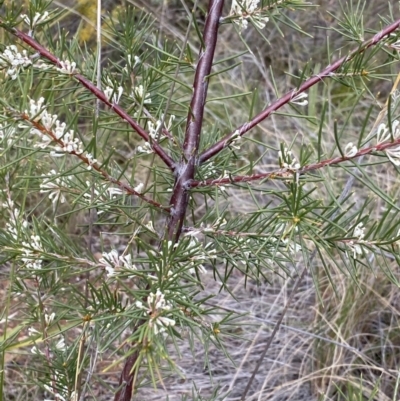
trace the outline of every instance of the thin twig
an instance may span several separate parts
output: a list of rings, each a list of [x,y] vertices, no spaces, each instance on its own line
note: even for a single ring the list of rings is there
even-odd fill
[[[91,163],[87,157],[83,154],[72,151],[67,153],[77,157],[83,162],[102,175],[105,180],[116,185],[130,195],[134,195],[146,202],[164,211],[170,212],[170,208],[168,206],[164,206],[157,202],[145,196],[138,192],[133,188],[129,185],[115,178],[110,175],[104,170],[101,167],[98,163]],[[32,120],[30,118],[27,114],[24,113],[19,115],[19,117],[29,122],[33,126],[40,131],[50,137],[53,141],[57,143],[62,147],[64,146],[63,138],[58,138],[53,131],[49,130],[39,123]]]
[[[382,151],[400,145],[400,138],[390,142],[385,142],[359,150],[359,151],[350,157],[346,156],[342,157],[337,157],[329,159],[323,160],[319,162],[304,166],[298,169],[282,169],[269,172],[242,176],[238,176],[223,178],[211,179],[200,181],[192,181],[189,185],[193,188],[223,185],[240,183],[266,179],[279,179],[292,177],[297,174],[302,175],[306,173],[318,170],[324,167],[340,164],[343,162],[365,156],[374,152]]]
[[[400,25],[400,19],[399,19],[379,32],[371,39],[363,43],[359,47],[340,59],[326,67],[322,72],[313,76],[305,81],[298,89],[294,89],[288,92],[256,116],[250,121],[244,124],[227,135],[202,153],[199,158],[199,164],[203,163],[220,152],[226,147],[227,147],[234,136],[239,137],[245,134],[250,130],[283,106],[291,101],[295,97],[304,92],[325,78],[332,76],[332,73],[338,69],[344,64],[365,51],[369,48],[379,43],[384,38],[397,29]]]

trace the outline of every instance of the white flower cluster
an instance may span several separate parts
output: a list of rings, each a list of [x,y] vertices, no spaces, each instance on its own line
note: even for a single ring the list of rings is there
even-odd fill
[[[241,146],[240,143],[242,139],[239,130],[236,130],[233,134],[226,142],[224,145],[239,150]]]
[[[383,122],[378,126],[377,133],[377,137],[376,135],[378,145],[387,141],[391,140],[391,134],[389,128]],[[391,162],[396,166],[400,166],[400,146],[386,149],[384,151]],[[396,140],[400,138],[400,121],[396,120],[392,122],[392,127],[393,140]]]
[[[165,137],[162,133],[161,127],[163,116],[161,116],[161,120],[157,120],[155,124],[151,121],[148,122],[148,125],[149,135],[153,140],[157,139],[157,134],[159,139]],[[137,153],[150,154],[154,152],[150,143],[150,142],[145,141],[143,146],[138,146],[137,149]],[[169,130],[171,129],[175,116],[171,115],[167,124],[166,129]]]
[[[127,57],[127,65],[131,67],[133,69],[137,64],[141,63],[141,59],[137,56],[135,54],[134,59],[134,63],[132,63],[132,58],[131,54],[128,54]]]
[[[68,60],[64,60],[66,61],[60,61],[60,63],[61,67],[57,67],[56,70],[64,74],[71,75],[75,73],[76,71],[76,64],[75,62],[71,62]]]
[[[233,20],[234,22],[238,24],[241,31],[246,29],[248,26],[248,19],[251,19],[257,28],[262,29],[265,27],[269,20],[267,16],[261,14],[261,10],[259,7],[260,0],[232,0],[230,15],[233,16],[238,16],[238,18]]]
[[[218,172],[218,171],[214,162],[213,161],[209,161],[211,162],[206,163],[201,166],[201,174],[204,179],[207,179],[215,177]]]
[[[20,53],[15,45],[7,46],[3,53],[0,53],[0,68],[8,68],[6,75],[10,76],[12,80],[16,79],[21,68],[24,68],[32,64],[32,62],[28,56],[26,50],[22,50],[22,53]]]
[[[137,153],[141,153],[150,154],[154,151],[153,150],[149,142],[146,141],[143,146],[138,146],[137,149]]]
[[[308,99],[307,101],[308,96],[306,93],[302,92],[302,93],[295,95],[290,101],[290,103],[295,104],[300,106],[304,106],[308,105]]]
[[[102,207],[97,211],[98,216],[103,213],[110,208],[110,201],[115,199],[119,196],[124,194],[124,191],[122,189],[115,187],[108,187],[108,183],[100,184],[96,184],[93,190],[93,198],[92,195],[92,186],[93,184],[86,180],[86,191],[83,195],[82,199],[91,207],[96,207],[97,204]]]
[[[351,158],[355,156],[357,154],[358,150],[356,146],[351,142],[347,144],[345,148],[345,153],[344,151],[345,156]]]
[[[74,130],[71,129],[67,132],[63,134],[62,138],[57,139],[62,139],[63,145],[56,145],[51,153],[52,156],[58,157],[63,156],[67,153],[83,154],[84,150],[83,149],[83,143],[77,138],[75,136]]]
[[[169,312],[172,308],[172,304],[165,299],[165,295],[158,288],[156,293],[151,292],[147,298],[147,303],[146,307],[141,301],[136,301],[136,306],[139,308],[144,310],[146,314],[151,316],[149,323],[149,327],[153,329],[155,334],[161,333],[165,331],[168,326],[174,326],[176,323],[174,319],[165,316],[165,312]]]
[[[199,273],[206,274],[207,272],[203,264],[211,259],[215,259],[217,257],[216,252],[211,243],[207,243],[204,247],[202,244],[193,234],[185,251],[182,255],[183,257],[187,255],[190,262],[190,266],[193,266],[189,270],[189,274],[195,274],[197,268]],[[194,256],[188,256],[192,254]]]
[[[40,123],[58,139],[62,143],[59,143],[53,147],[54,150],[50,152],[50,155],[54,157],[61,157],[68,153],[72,153],[86,157],[88,162],[88,170],[90,170],[97,160],[93,158],[93,155],[83,150],[83,144],[81,140],[75,136],[75,132],[71,129],[67,131],[65,122],[60,122],[57,115],[48,113],[44,105],[44,98],[42,97],[37,101],[31,99],[29,105],[29,110],[25,110],[25,114],[29,116],[29,119],[35,122]],[[52,141],[52,137],[36,128],[31,128],[30,133],[39,137],[41,142],[40,142],[34,146],[44,149],[47,148]],[[20,123],[19,128],[26,128],[26,125]]]
[[[143,183],[139,183],[135,188],[134,186],[134,191],[136,191],[138,193],[142,193],[144,189],[144,185]]]
[[[108,86],[104,89],[104,93],[106,97],[110,102],[114,104],[118,104],[122,95],[123,91],[123,87],[121,86],[118,87],[116,91],[113,87]]]
[[[301,166],[297,161],[296,157],[294,156],[292,151],[285,147],[283,153],[280,151],[278,152],[279,164],[281,168],[284,168],[289,170],[293,170],[295,171],[301,168]]]
[[[134,87],[132,93],[131,92],[131,97],[139,101],[139,102],[143,102],[143,104],[151,104],[152,102],[150,93],[146,93],[145,94],[143,85],[139,85],[139,86]]]
[[[54,204],[58,202],[63,203],[66,201],[65,197],[62,192],[62,189],[68,186],[63,177],[53,177],[57,175],[56,170],[52,169],[47,175],[41,175],[44,179],[40,186],[40,193],[49,193],[48,197],[52,202]]]
[[[49,12],[45,11],[43,14],[36,12],[31,22],[30,17],[22,13],[21,17],[27,25],[29,25],[32,29],[39,24],[43,22],[48,18],[49,14]]]
[[[136,266],[132,262],[132,258],[130,254],[124,255],[119,256],[117,250],[113,249],[112,251],[108,253],[104,252],[102,255],[103,257],[99,259],[99,263],[103,266],[107,273],[107,276],[110,277],[117,275],[121,269],[125,269],[133,271],[137,270]]]
[[[153,140],[157,139],[157,132],[160,139],[163,135],[162,134],[161,127],[162,121],[165,117],[162,115],[160,120],[157,120],[155,124],[151,121],[148,122],[148,125],[149,135]],[[175,115],[171,115],[169,119],[168,123],[165,128],[169,131],[171,129],[173,122],[176,118]]]
[[[22,253],[21,259],[27,269],[38,270],[42,268],[43,261],[40,256],[44,251],[40,236],[30,233],[29,224],[27,220],[21,218],[21,214],[19,209],[15,207],[14,203],[10,198],[8,201],[2,204],[3,208],[8,210],[9,214],[9,219],[6,225],[7,232],[11,235],[11,239],[14,243],[16,245],[23,248],[20,249]]]
[[[40,236],[32,234],[30,237],[29,242],[23,240],[21,243],[24,248],[23,249],[24,256],[20,259],[25,263],[25,267],[29,269],[41,269],[42,267],[43,260],[37,257],[37,255],[44,252],[42,245]],[[22,226],[25,228],[27,226]]]
[[[350,247],[353,252],[353,258],[356,259],[358,254],[359,255],[363,255],[362,244],[364,241],[365,233],[365,228],[363,223],[359,223],[355,228],[354,231],[353,236],[357,239],[356,242],[352,240],[348,242],[348,246]],[[365,248],[364,251],[366,252]]]

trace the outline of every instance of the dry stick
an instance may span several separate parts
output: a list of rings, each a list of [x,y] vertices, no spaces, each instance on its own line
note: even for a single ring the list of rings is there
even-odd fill
[[[118,115],[130,125],[145,141],[150,143],[154,151],[173,172],[175,169],[175,162],[158,143],[154,142],[152,144],[148,133],[120,106],[111,102],[99,88],[81,74],[73,73],[71,75],[101,101],[112,109]],[[23,32],[15,28],[11,28],[7,27],[4,21],[0,17],[0,24],[7,30],[35,50],[42,56],[61,69],[61,64],[60,60],[32,38]]]
[[[400,19],[399,19],[379,32],[371,39],[361,44],[359,48],[354,50],[327,67],[320,73],[313,76],[305,81],[298,89],[294,89],[288,92],[263,111],[256,116],[250,121],[244,124],[223,138],[201,154],[199,158],[199,163],[203,163],[220,152],[226,147],[228,146],[233,137],[239,137],[243,135],[290,101],[295,97],[304,92],[325,78],[332,76],[331,74],[347,62],[352,60],[356,55],[360,54],[372,46],[376,45],[385,37],[397,29],[400,25]]]
[[[171,205],[171,212],[167,227],[167,237],[171,240],[175,241],[179,238],[186,213],[189,199],[189,193],[190,183],[194,176],[203,119],[208,87],[208,76],[211,71],[217,39],[219,23],[222,11],[224,0],[210,0],[208,14],[205,24],[203,40],[205,48],[200,50],[199,59],[196,70],[193,87],[193,94],[188,113],[185,136],[183,147],[183,156],[175,171],[176,177],[173,192],[170,203]]]

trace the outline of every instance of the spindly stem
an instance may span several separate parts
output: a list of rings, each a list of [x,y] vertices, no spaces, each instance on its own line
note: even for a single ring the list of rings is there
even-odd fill
[[[250,121],[242,125],[220,140],[202,153],[199,157],[199,164],[203,163],[219,153],[227,146],[228,146],[233,136],[241,136],[245,134],[250,130],[283,106],[291,101],[295,97],[304,92],[327,77],[330,77],[332,73],[338,69],[347,62],[352,60],[356,56],[367,50],[368,48],[378,44],[386,37],[400,26],[400,19],[396,21],[379,32],[372,38],[361,45],[359,47],[340,59],[326,67],[322,72],[315,75],[306,80],[298,89],[294,89],[288,92],[256,116]]]

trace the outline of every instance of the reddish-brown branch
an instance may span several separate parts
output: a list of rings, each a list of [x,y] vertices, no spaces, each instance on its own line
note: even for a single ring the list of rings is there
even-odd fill
[[[84,153],[80,153],[73,151],[67,153],[77,157],[83,162],[102,175],[105,180],[116,185],[127,193],[127,194],[136,196],[148,203],[154,206],[167,212],[169,212],[170,208],[159,203],[147,197],[136,191],[129,185],[109,175],[105,170],[101,169],[99,163],[91,163]],[[27,121],[31,124],[37,129],[51,138],[53,142],[58,143],[61,147],[65,147],[62,138],[57,138],[55,134],[50,130],[46,129],[44,126],[37,122],[31,120],[27,114],[23,114],[19,117]]]
[[[199,162],[203,163],[223,150],[227,146],[228,146],[233,136],[241,136],[245,134],[250,130],[283,106],[291,101],[295,97],[304,92],[325,78],[331,76],[331,74],[342,66],[342,65],[351,60],[358,54],[363,52],[370,47],[376,45],[385,37],[397,29],[400,25],[400,19],[399,19],[379,32],[371,39],[363,43],[359,48],[354,50],[327,67],[320,73],[313,76],[305,81],[298,89],[294,89],[288,92],[263,111],[256,116],[251,120],[230,133],[202,153],[199,157]],[[237,130],[239,134],[236,133]]]
[[[145,141],[150,143],[154,151],[173,172],[175,168],[175,162],[171,157],[167,155],[164,149],[157,143],[151,140],[148,133],[120,106],[111,102],[101,90],[99,89],[90,81],[81,74],[72,74],[72,76],[91,92],[95,96],[114,111],[118,115],[130,125]],[[0,19],[0,24],[2,24],[4,28],[9,30],[13,34],[39,53],[43,57],[61,69],[61,63],[59,59],[28,35],[21,31],[15,28],[8,29],[2,19]]]
[[[135,350],[133,354],[128,357],[125,362],[119,381],[119,389],[115,395],[114,401],[129,401],[132,399],[133,387],[133,383],[134,373],[132,370],[135,364],[139,357],[139,351]]]
[[[226,178],[209,179],[202,181],[192,181],[190,185],[194,188],[210,186],[214,186],[248,182],[265,179],[284,178],[290,177],[296,174],[303,174],[320,169],[327,166],[337,165],[348,160],[352,160],[364,155],[370,154],[377,151],[382,151],[400,145],[400,139],[397,139],[392,142],[386,142],[373,146],[365,148],[359,151],[351,157],[337,157],[325,160],[312,164],[303,166],[303,167],[297,170],[287,169],[282,169],[270,172],[243,176],[238,176]]]
[[[190,188],[190,183],[194,176],[203,119],[208,86],[208,76],[211,71],[214,56],[218,33],[218,28],[224,2],[224,0],[210,0],[208,14],[206,19],[203,38],[205,48],[200,50],[199,58],[196,70],[193,87],[193,94],[189,109],[187,120],[185,136],[183,147],[183,156],[179,166],[175,170],[176,176],[173,194],[170,202],[171,206],[171,211],[170,218],[168,222],[168,238],[175,241],[179,238],[186,213],[189,199],[188,189]]]

